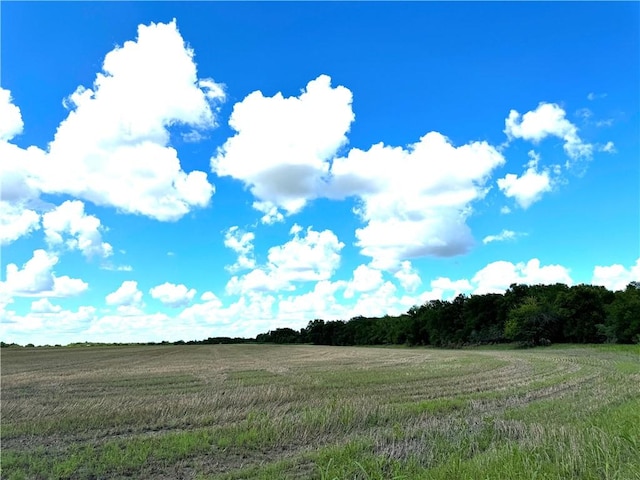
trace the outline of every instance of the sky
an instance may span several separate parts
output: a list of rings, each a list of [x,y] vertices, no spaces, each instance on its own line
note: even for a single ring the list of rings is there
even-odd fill
[[[217,336],[248,337],[280,327],[299,329],[315,318],[347,320],[356,316],[397,315],[431,300],[504,291],[512,284],[596,284],[617,291],[640,277],[640,5],[636,2],[490,2],[318,2],[3,2],[1,7],[0,118],[0,321],[2,341],[24,344],[198,340]]]

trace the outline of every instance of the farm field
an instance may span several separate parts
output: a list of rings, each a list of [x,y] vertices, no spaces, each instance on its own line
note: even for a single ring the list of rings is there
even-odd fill
[[[342,479],[640,479],[640,346],[555,346],[535,349],[479,348],[458,350],[261,345],[157,346],[2,349],[1,357],[2,389],[2,478],[277,479],[281,478]]]

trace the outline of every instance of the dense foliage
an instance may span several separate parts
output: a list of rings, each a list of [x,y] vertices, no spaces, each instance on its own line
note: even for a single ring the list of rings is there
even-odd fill
[[[412,308],[406,314],[396,317],[386,316],[378,318],[355,317],[348,321],[326,321],[317,318],[299,331],[288,328],[281,328],[258,335],[256,341],[263,343],[311,343],[319,345],[378,345],[391,344],[453,346],[514,341],[526,346],[543,345],[562,342],[577,343],[640,343],[640,283],[632,282],[624,291],[612,292],[603,287],[583,284],[570,287],[564,284],[546,285],[512,285],[504,294],[460,295],[450,301],[434,300]]]

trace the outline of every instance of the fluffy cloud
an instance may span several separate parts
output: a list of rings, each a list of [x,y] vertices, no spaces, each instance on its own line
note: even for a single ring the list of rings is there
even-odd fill
[[[46,298],[33,303],[31,311],[24,315],[19,315],[13,311],[1,312],[3,328],[3,334],[12,341],[24,344],[29,343],[40,345],[64,344],[74,341],[85,341],[89,340],[104,341],[101,337],[89,339],[86,334],[87,329],[96,318],[96,308],[89,306],[81,306],[76,310],[63,310],[59,306],[51,305]]]
[[[40,228],[40,215],[29,206],[38,195],[38,190],[29,179],[25,165],[34,159],[43,156],[44,152],[34,147],[24,150],[8,142],[15,136],[22,132],[23,124],[20,109],[12,103],[10,92],[0,87],[0,156],[1,160],[0,165],[0,245],[6,245],[31,232]]]
[[[628,284],[634,281],[640,281],[640,257],[633,266],[628,269],[622,265],[616,264],[609,266],[595,266],[593,274],[592,283],[596,285],[601,285],[613,291],[624,290]]]
[[[453,281],[447,278],[443,277],[439,277],[431,282],[431,286],[433,290],[447,291],[451,291],[455,292],[455,295],[472,289],[471,285],[467,280],[463,280]]]
[[[0,201],[0,245],[6,245],[31,232],[40,228],[40,215],[36,212],[19,205],[14,205],[8,202]]]
[[[52,270],[58,261],[58,257],[40,249],[33,252],[32,258],[24,264],[22,270],[15,264],[8,264],[6,268],[6,282],[0,282],[0,290],[9,295],[28,297],[67,297],[79,294],[87,290],[88,284],[80,279],[74,279],[67,276],[57,277]]]
[[[181,168],[176,150],[169,146],[171,125],[183,125],[198,129],[212,128],[216,124],[210,103],[224,99],[221,86],[208,79],[198,80],[192,51],[186,47],[174,21],[168,24],[139,25],[137,41],[130,41],[108,53],[104,60],[102,73],[98,73],[91,90],[81,86],[64,102],[71,112],[59,126],[47,153],[34,148],[23,150],[6,143],[0,147],[8,165],[2,169],[11,173],[8,183],[10,195],[24,197],[27,191],[67,194],[101,205],[113,206],[124,212],[146,215],[161,220],[176,220],[195,207],[207,206],[214,191],[205,172],[197,171],[186,173]]]
[[[42,298],[38,300],[33,302],[32,303],[31,308],[31,312],[36,313],[58,313],[63,309],[60,306],[51,304],[47,298]]]
[[[506,261],[498,261],[490,263],[476,273],[470,281],[466,279],[455,280],[445,277],[440,277],[430,282],[431,289],[422,293],[420,297],[420,302],[451,298],[461,294],[470,294],[504,293],[512,284],[547,284],[564,283],[571,286],[572,282],[568,269],[560,265],[553,265],[541,266],[540,261],[534,257],[526,263],[520,262],[516,264]]]
[[[352,318],[356,316],[370,316],[399,315],[405,313],[409,308],[415,304],[415,297],[410,297],[405,295],[400,296],[395,285],[388,280],[376,290],[371,292],[361,294],[353,307],[349,309],[346,318]]]
[[[150,293],[153,298],[157,299],[165,305],[176,308],[187,306],[193,299],[196,293],[196,289],[188,289],[185,285],[181,284],[178,285],[167,282],[150,289]]]
[[[185,326],[190,326],[191,330],[188,336],[195,339],[193,332],[201,331],[200,338],[205,338],[211,336],[238,336],[243,335],[252,336],[272,328],[276,328],[282,325],[281,321],[277,322],[274,313],[275,297],[261,292],[249,292],[230,305],[226,306],[211,292],[205,292],[207,298],[202,298],[203,302],[192,305],[183,310],[177,317],[176,327],[184,331],[180,333],[184,339]]]
[[[589,158],[592,154],[593,146],[583,142],[579,136],[577,127],[566,119],[566,113],[558,104],[541,102],[537,108],[522,115],[515,110],[511,110],[508,117],[505,121],[505,133],[509,139],[518,138],[537,143],[549,136],[554,136],[564,140],[564,150],[573,160],[583,157]]]
[[[51,245],[55,246],[63,243],[72,250],[79,249],[84,256],[89,258],[95,256],[103,258],[109,257],[114,252],[111,245],[102,241],[100,220],[96,217],[85,213],[83,201],[67,201],[53,210],[44,214],[42,221],[46,240]]]
[[[460,294],[470,292],[474,288],[468,280],[458,280],[454,281],[445,277],[439,277],[430,282],[431,290],[423,292],[420,297],[421,303],[424,303],[433,300],[439,300],[456,297]]]
[[[107,295],[105,299],[108,305],[116,306],[118,314],[125,316],[137,316],[143,313],[141,309],[144,305],[142,301],[143,294],[138,288],[137,281],[124,281],[117,290]]]
[[[366,265],[360,265],[354,270],[352,279],[348,284],[344,294],[345,298],[352,298],[355,292],[363,293],[364,292],[370,292],[379,288],[383,283],[383,277],[381,271],[370,267]]]
[[[563,283],[569,285],[573,284],[568,270],[564,267],[560,265],[555,265],[541,266],[539,260],[535,258],[526,263],[522,262],[515,264],[505,261],[498,261],[491,263],[476,273],[472,280],[476,287],[473,293],[477,294],[494,293],[502,293],[508,289],[510,285],[514,283],[521,284],[548,284]]]
[[[497,242],[515,239],[519,234],[511,230],[503,229],[499,234],[495,235],[490,235],[486,236],[483,240],[483,244],[487,244],[493,242]]]
[[[539,156],[535,152],[531,151],[529,153],[531,159],[527,164],[527,169],[523,175],[507,174],[504,178],[498,179],[497,183],[499,188],[507,198],[515,198],[519,206],[526,209],[534,203],[541,199],[542,195],[552,190],[552,184],[549,170],[538,171]]]
[[[311,320],[320,318],[326,320],[332,320],[343,319],[348,315],[345,307],[336,302],[336,294],[338,290],[344,288],[346,282],[332,282],[325,280],[316,283],[313,290],[304,294],[289,296],[279,301],[277,316],[290,323],[295,322],[304,325]]]
[[[422,282],[420,277],[418,273],[412,268],[411,262],[407,261],[403,261],[399,270],[394,275],[400,282],[401,286],[408,292],[414,292],[419,286]]]
[[[210,291],[205,291],[200,297],[201,300],[204,301],[208,301],[215,300],[218,298],[217,297],[214,293]]]
[[[207,321],[220,320],[219,313],[223,308],[223,304],[217,296],[208,290],[201,295],[201,299],[202,303],[197,303],[186,308],[179,314],[179,318],[184,320],[195,321],[202,320]]]
[[[24,208],[38,199],[40,193],[38,167],[46,162],[46,152],[36,147],[31,147],[23,149],[11,143],[0,140],[0,157],[2,161],[0,165],[0,197],[3,201],[10,202],[12,206]]]
[[[261,218],[261,223],[269,225],[284,221],[284,217],[282,213],[278,211],[278,207],[270,202],[261,202],[255,201],[252,206],[257,210],[265,214]]]
[[[253,242],[255,235],[251,232],[243,232],[236,226],[234,226],[225,232],[224,245],[237,253],[238,257],[236,263],[226,268],[231,272],[255,268],[255,259],[253,255]]]
[[[228,294],[242,294],[250,292],[274,292],[282,290],[291,290],[296,289],[287,280],[279,277],[271,271],[260,269],[256,269],[240,277],[236,276],[232,277],[225,287]]]
[[[0,87],[0,141],[7,141],[20,134],[23,129],[23,122],[20,110],[18,107],[13,104],[11,94],[9,90]]]
[[[265,266],[254,270],[241,277],[234,276],[227,285],[227,292],[233,294],[255,291],[276,291],[284,289],[294,289],[293,283],[325,280],[329,279],[338,267],[340,262],[340,252],[344,245],[331,230],[326,230],[319,232],[315,231],[310,227],[306,230],[305,235],[300,235],[302,228],[295,224],[290,233],[294,238],[283,245],[270,248],[267,257],[268,261]]]
[[[101,342],[138,342],[159,341],[176,338],[173,334],[168,331],[171,326],[171,318],[164,314],[160,313],[146,314],[136,308],[120,306],[117,314],[107,315],[94,319],[89,326],[82,334],[83,339],[94,339]],[[181,332],[183,338],[191,339],[188,328]],[[193,331],[194,335],[202,334],[202,332]]]
[[[504,158],[496,149],[485,142],[475,142],[457,147],[453,146],[445,136],[432,131],[407,149],[376,144],[367,151],[352,149],[346,157],[334,159],[332,169],[330,195],[334,197],[357,196],[361,202],[358,214],[367,225],[356,231],[357,243],[364,255],[372,257],[372,267],[395,271],[403,260],[429,255],[450,256],[466,252],[473,242],[466,220],[471,211],[470,203],[483,197],[487,191],[484,186],[493,169],[504,163]]]
[[[272,97],[266,97],[259,91],[253,92],[234,107],[229,124],[237,133],[226,141],[211,160],[211,168],[218,176],[228,176],[242,181],[259,201],[253,206],[265,214],[262,221],[269,223],[279,219],[277,208],[283,209],[288,213],[294,213],[303,208],[307,201],[318,196],[329,170],[329,161],[347,141],[346,135],[354,118],[351,107],[352,95],[347,88],[340,86],[332,88],[330,76],[322,75],[309,83],[298,97],[284,97],[280,92]]]
[[[145,342],[149,341],[202,339],[212,336],[254,336],[258,333],[282,325],[273,315],[274,297],[252,293],[225,308],[212,292],[205,292],[206,300],[202,303],[189,306],[173,317],[163,313],[146,312],[131,305],[119,305],[118,311],[98,316],[94,307],[79,307],[78,311],[62,310],[57,306],[42,302],[34,302],[31,312],[23,316],[19,315],[14,311],[0,309],[0,317],[2,321],[4,340],[10,342],[42,344],[65,343],[76,341],[119,342]]]
[[[325,230],[321,232],[315,231],[310,227],[301,236],[302,228],[295,224],[290,231],[294,238],[283,245],[270,248],[268,254],[269,269],[273,272],[289,281],[315,281],[328,279],[338,267],[340,263],[340,252],[344,245],[331,230]]]
[[[312,291],[299,295],[292,295],[279,300],[277,315],[278,326],[283,326],[282,319],[292,328],[300,328],[306,325],[311,319],[338,320],[343,320],[359,316],[373,316],[398,315],[407,311],[415,302],[415,298],[404,296],[398,296],[397,287],[390,282],[381,282],[373,289],[360,293],[354,303],[350,304],[337,301],[338,291],[349,288],[348,282],[341,281],[333,282],[325,280],[317,283]]]

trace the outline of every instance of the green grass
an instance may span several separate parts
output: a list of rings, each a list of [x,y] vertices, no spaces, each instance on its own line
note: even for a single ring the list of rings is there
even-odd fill
[[[144,478],[255,479],[294,478],[331,479],[640,479],[640,349],[636,346],[584,346],[566,345],[534,349],[486,348],[455,350],[252,345],[206,345],[200,346],[90,347],[2,350],[2,479],[57,478]]]

